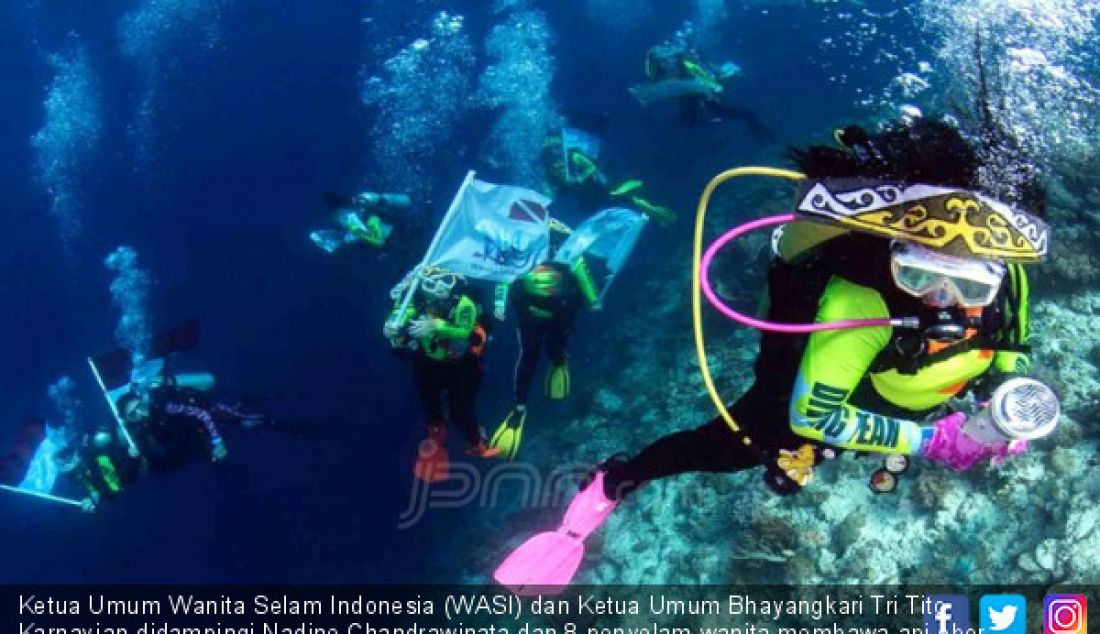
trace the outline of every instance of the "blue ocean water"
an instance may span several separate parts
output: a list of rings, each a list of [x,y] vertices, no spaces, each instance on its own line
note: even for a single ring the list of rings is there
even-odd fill
[[[680,217],[671,227],[649,230],[602,313],[585,315],[574,337],[575,380],[582,395],[566,405],[545,404],[531,460],[553,461],[556,449],[572,453],[592,438],[564,431],[566,421],[580,420],[629,351],[602,348],[606,336],[643,322],[635,337],[683,347],[691,324],[686,307],[645,322],[655,289],[687,289],[690,212],[705,181],[720,169],[745,163],[784,164],[787,147],[826,140],[833,126],[878,116],[879,97],[908,62],[936,61],[938,43],[919,23],[918,2],[870,8],[859,2],[647,2],[636,17],[615,1],[256,2],[252,0],[136,0],[99,3],[23,0],[0,6],[0,187],[2,193],[0,340],[3,346],[0,440],[14,435],[21,422],[48,409],[47,386],[63,373],[77,378],[81,419],[94,426],[110,416],[86,369],[84,357],[113,348],[116,319],[103,258],[119,244],[135,247],[152,278],[149,314],[159,330],[196,315],[202,323],[202,344],[185,363],[215,372],[227,392],[246,395],[295,429],[233,433],[229,439],[231,459],[226,466],[197,465],[168,477],[150,477],[93,516],[9,496],[0,498],[0,582],[400,582],[468,580],[495,545],[534,524],[511,506],[432,511],[411,529],[397,526],[414,493],[411,469],[423,424],[409,367],[392,356],[381,332],[392,286],[414,264],[467,168],[498,182],[510,181],[544,134],[530,125],[550,111],[609,115],[602,162],[618,176],[642,178]],[[711,60],[734,60],[742,69],[734,101],[759,117],[773,138],[761,141],[740,123],[684,129],[673,108],[640,108],[626,90],[642,78],[644,53],[690,20],[707,29],[704,49]],[[382,253],[366,250],[329,257],[310,244],[307,233],[327,220],[320,193],[396,186],[413,187],[420,241]],[[545,29],[528,31],[528,51],[544,46],[549,57],[490,105],[457,104],[466,96],[431,92],[454,84],[477,92],[480,74],[494,63],[515,70],[515,50],[486,51],[496,25],[530,24],[540,11]],[[507,410],[515,344],[507,323],[491,343],[478,415],[490,429]],[[421,37],[437,60],[406,76],[392,60]],[[661,368],[669,359],[654,360],[654,381],[621,398],[659,398]],[[392,125],[428,113],[426,141]],[[464,17],[460,32],[432,31],[441,13]],[[55,136],[34,144],[52,112],[62,119]],[[387,84],[378,102],[363,103],[372,76]],[[951,92],[939,84],[916,101],[943,103]],[[729,221],[756,213],[731,205],[720,213]],[[698,22],[707,7],[725,12],[710,25]],[[77,217],[79,229],[69,235],[57,214]],[[524,125],[500,129],[509,114]],[[43,179],[42,160],[55,171]]]

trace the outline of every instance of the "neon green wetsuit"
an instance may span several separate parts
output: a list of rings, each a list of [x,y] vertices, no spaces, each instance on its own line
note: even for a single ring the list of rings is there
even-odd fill
[[[1021,266],[1013,265],[1006,282],[1014,286],[1013,295],[1020,295],[1016,309],[1016,329],[1012,337],[1000,341],[1011,345],[1004,348],[986,347],[999,343],[992,339],[923,365],[906,374],[895,367],[873,368],[894,337],[893,328],[881,327],[818,332],[809,337],[795,384],[790,409],[791,428],[799,435],[840,447],[863,451],[914,454],[931,435],[931,428],[919,422],[925,414],[942,405],[992,368],[1002,372],[1026,371],[1028,357],[1021,351],[1028,339],[1026,279]],[[876,290],[834,276],[821,299],[816,322],[850,319],[878,319],[892,316],[885,300]],[[882,407],[868,409],[874,401],[888,403],[894,415],[881,414]]]
[[[418,342],[418,349],[431,359],[437,361],[454,359],[466,353],[471,348],[471,337],[476,333],[478,310],[476,303],[466,295],[461,295],[446,312],[428,308],[422,310],[410,305],[406,310],[405,315],[395,321],[400,329],[421,315],[441,320],[443,322],[432,335],[420,338]],[[395,318],[398,308],[391,313],[390,320]]]
[[[481,355],[486,341],[486,332],[478,323],[478,305],[469,295],[461,294],[445,308],[436,308],[426,304],[421,308],[409,307],[397,322],[403,328],[419,315],[441,320],[433,334],[419,339],[413,362],[414,379],[419,393],[426,422],[429,428],[442,428],[449,420],[464,435],[468,444],[474,445],[482,441],[475,413],[475,406],[482,379]],[[391,314],[390,319],[395,318],[398,308]]]

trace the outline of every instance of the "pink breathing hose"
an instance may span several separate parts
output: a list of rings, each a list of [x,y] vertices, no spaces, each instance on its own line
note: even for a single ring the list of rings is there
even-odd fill
[[[757,319],[734,310],[728,306],[716,295],[711,286],[709,278],[709,267],[716,254],[731,241],[747,233],[759,229],[788,223],[797,219],[797,215],[792,213],[762,218],[738,226],[728,231],[712,243],[706,250],[700,262],[700,278],[701,290],[711,305],[725,316],[746,326],[760,330],[791,334],[803,334],[821,331],[870,327],[916,327],[911,318],[891,319],[843,320],[822,323],[804,324],[790,324],[773,322]]]

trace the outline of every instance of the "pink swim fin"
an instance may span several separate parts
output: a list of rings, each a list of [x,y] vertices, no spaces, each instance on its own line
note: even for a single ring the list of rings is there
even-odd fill
[[[584,556],[584,539],[592,532],[598,529],[619,503],[605,497],[603,490],[604,472],[598,472],[591,483],[581,491],[571,502],[561,526],[557,531],[540,533],[531,538],[509,555],[493,574],[495,580],[516,595],[529,596],[561,593],[572,580]]]
[[[511,553],[493,574],[495,580],[514,594],[521,596],[532,596],[561,593],[570,582],[578,569],[585,551],[583,541],[562,531],[538,533]]]

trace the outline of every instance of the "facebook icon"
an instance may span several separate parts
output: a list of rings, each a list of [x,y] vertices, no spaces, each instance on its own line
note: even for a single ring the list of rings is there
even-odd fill
[[[962,595],[929,595],[924,603],[923,625],[925,634],[965,634],[970,627],[969,618],[969,603],[967,597]]]

